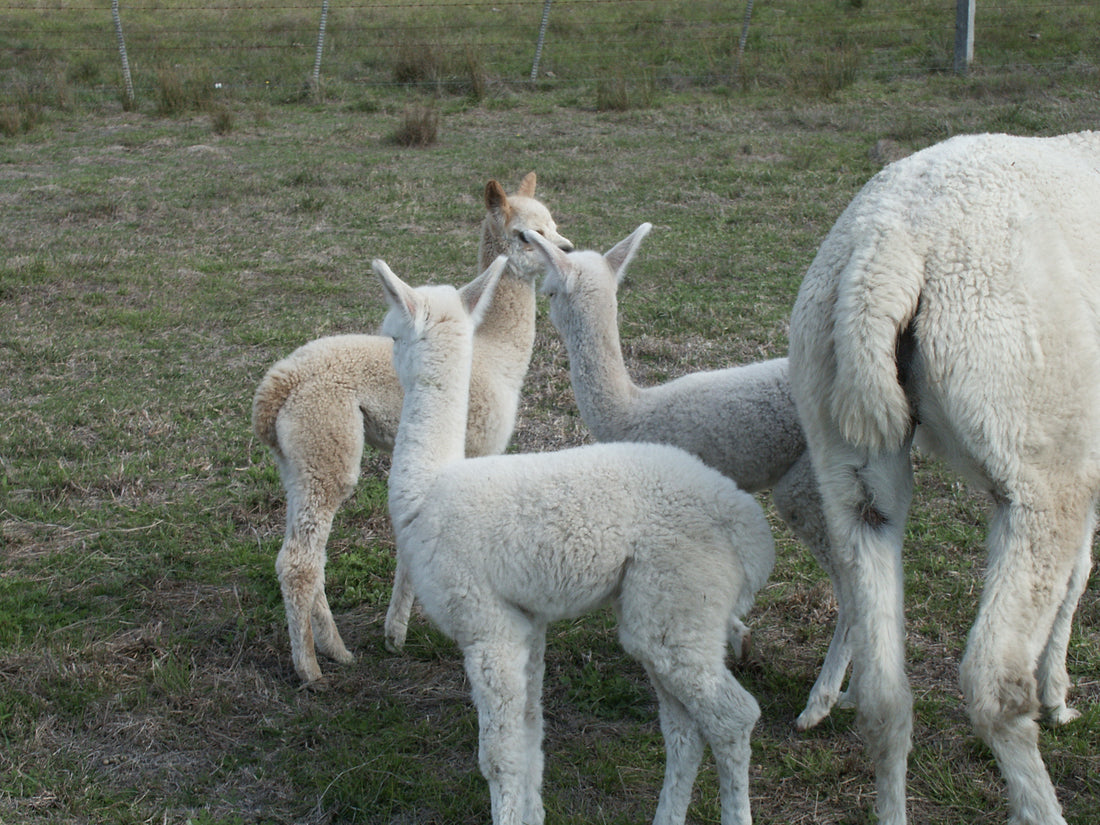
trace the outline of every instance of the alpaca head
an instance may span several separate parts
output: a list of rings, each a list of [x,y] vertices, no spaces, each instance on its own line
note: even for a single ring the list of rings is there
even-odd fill
[[[524,232],[537,233],[561,250],[568,252],[574,248],[571,241],[558,233],[556,225],[548,209],[534,197],[537,176],[531,171],[522,181],[518,191],[509,198],[500,183],[490,179],[485,190],[485,202],[492,233],[498,241],[499,247],[508,257],[514,272],[532,282],[542,270],[542,259],[533,246],[524,240]]]
[[[651,223],[643,223],[605,254],[592,251],[564,252],[535,233],[526,233],[525,240],[539,251],[546,272],[541,291],[549,297],[551,322],[560,330],[568,323],[578,302],[591,302],[591,293],[598,291],[607,294],[600,297],[600,303],[613,305],[615,292],[642,241],[652,228]]]
[[[371,267],[380,279],[390,309],[383,321],[382,333],[394,338],[394,364],[399,378],[406,392],[415,379],[428,365],[429,352],[436,341],[449,340],[449,349],[461,345],[469,349],[473,333],[481,321],[492,299],[492,295],[508,261],[502,254],[478,277],[459,289],[445,285],[412,288],[394,274],[384,261],[375,258]]]

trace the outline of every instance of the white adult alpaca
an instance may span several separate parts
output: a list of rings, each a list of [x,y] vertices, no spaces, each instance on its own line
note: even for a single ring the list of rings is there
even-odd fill
[[[356,488],[365,442],[378,450],[391,451],[401,412],[402,391],[392,364],[392,343],[388,337],[373,335],[337,335],[309,342],[270,368],[257,389],[253,403],[253,430],[274,454],[287,495],[286,534],[275,564],[282,590],[295,670],[305,684],[322,677],[314,647],[342,664],[353,660],[335,625],[324,589],[325,548],[336,511]],[[558,232],[548,209],[534,197],[536,179],[534,171],[525,177],[517,193],[508,197],[498,182],[490,179],[485,190],[486,213],[479,246],[480,272],[501,253],[510,255],[510,265],[499,284],[494,301],[476,335],[466,450],[470,456],[503,452],[513,431],[520,392],[534,344],[536,308],[534,281],[542,269],[541,260],[517,236],[527,230],[569,250],[572,244]],[[385,627],[387,645],[395,651],[403,646],[413,598],[399,563]]]
[[[749,735],[759,713],[758,705],[725,668],[724,656],[732,622],[747,609],[773,567],[774,551],[769,526],[755,499],[687,453],[665,445],[614,444],[583,447],[552,453],[464,458],[465,415],[473,329],[487,305],[503,258],[459,293],[448,287],[409,288],[381,261],[373,262],[391,305],[382,329],[395,337],[394,358],[406,395],[389,478],[389,504],[399,555],[428,616],[461,647],[480,721],[479,762],[489,785],[495,825],[541,825],[543,655],[547,622],[578,615],[611,601],[617,610],[621,643],[645,667],[657,691],[668,762],[655,820],[660,825],[683,824],[705,742],[710,745],[717,763],[724,825],[747,825],[751,820],[748,793]]]
[[[568,350],[572,388],[583,420],[597,441],[663,442],[689,451],[736,482],[744,491],[755,492],[771,488],[777,511],[808,547],[831,577],[832,564],[821,500],[790,388],[787,359],[775,359],[750,365],[688,374],[659,386],[641,388],[632,381],[622,357],[617,320],[617,287],[651,224],[643,223],[607,257],[591,252],[564,253],[533,233],[526,238],[540,249],[547,262],[547,274],[541,289],[549,298],[549,313]],[[845,614],[842,602],[836,631],[823,668],[796,726],[804,730],[818,723],[836,703],[850,657]]]
[[[1039,711],[1062,723],[1077,715],[1066,707],[1065,657],[1071,618],[1087,580],[1100,484],[1100,132],[1049,138],[1024,138],[994,135],[956,137],[887,167],[864,186],[827,236],[801,286],[791,321],[791,379],[820,484],[839,574],[849,585],[854,670],[850,687],[876,771],[880,823],[896,825],[905,821],[905,778],[913,706],[905,671],[901,545],[913,485],[909,456],[912,439],[944,456],[992,496],[986,582],[959,674],[971,720],[996,757],[1007,786],[1011,824],[1054,825],[1065,821],[1037,745]]]

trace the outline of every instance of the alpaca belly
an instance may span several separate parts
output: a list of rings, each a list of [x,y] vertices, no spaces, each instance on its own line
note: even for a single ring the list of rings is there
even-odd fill
[[[617,595],[625,568],[626,558],[619,548],[593,544],[590,525],[577,524],[574,541],[555,547],[534,545],[531,552],[518,552],[504,548],[498,557],[500,563],[488,574],[495,592],[503,599],[530,614],[539,616],[549,621],[575,617],[599,608]]]

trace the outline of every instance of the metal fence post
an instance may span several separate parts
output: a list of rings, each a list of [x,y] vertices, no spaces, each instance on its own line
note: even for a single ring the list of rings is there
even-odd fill
[[[329,0],[323,0],[316,53],[312,76],[311,87],[312,92],[315,96],[320,94],[320,69],[322,58],[327,17],[329,5]]]
[[[966,75],[974,54],[974,32],[976,0],[956,0],[956,30],[954,56],[954,73],[962,75]]]
[[[537,42],[533,65],[531,70],[530,79],[532,83],[536,81],[548,22],[551,4],[552,0],[545,0]]]
[[[129,63],[122,28],[119,7],[119,0],[112,0],[112,14],[118,47],[121,59],[126,98],[125,102],[126,108],[132,108],[134,101],[134,93]]]

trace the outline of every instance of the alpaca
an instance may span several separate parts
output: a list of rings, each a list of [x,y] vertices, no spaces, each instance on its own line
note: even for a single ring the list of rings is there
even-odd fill
[[[542,825],[542,691],[546,629],[550,621],[577,616],[610,602],[617,612],[622,647],[644,665],[656,689],[667,750],[666,774],[654,821],[663,825],[683,824],[704,745],[709,743],[717,763],[724,825],[748,825],[751,820],[748,793],[749,736],[760,712],[757,703],[725,667],[724,655],[735,618],[746,611],[774,565],[774,546],[764,512],[750,495],[691,455],[668,445],[603,444],[550,453],[464,458],[463,439],[473,327],[485,309],[505,260],[501,259],[459,293],[449,287],[409,288],[381,261],[373,262],[391,307],[382,329],[395,337],[394,361],[406,395],[389,478],[389,505],[399,553],[426,613],[461,648],[479,717],[479,762],[489,784],[494,825]]]
[[[787,358],[731,368],[693,373],[655,387],[640,388],[632,381],[622,358],[617,321],[617,287],[651,224],[643,223],[618,247],[604,256],[591,252],[564,253],[533,234],[527,239],[538,247],[546,259],[547,273],[541,291],[549,297],[550,320],[563,338],[569,356],[571,384],[583,420],[597,441],[662,442],[686,449],[751,493],[771,488],[778,513],[810,549],[825,571],[832,575],[831,556],[820,499],[804,437],[790,391]],[[821,673],[796,724],[802,731],[820,722],[837,701],[850,656],[842,601],[837,627]]]
[[[901,546],[912,491],[911,444],[936,451],[992,497],[985,584],[959,673],[971,722],[991,749],[1004,776],[1012,825],[1057,825],[1065,820],[1037,745],[1039,713],[1060,724],[1077,716],[1065,703],[1069,680],[1064,663],[1072,616],[1088,578],[1100,485],[1100,132],[1044,138],[985,135],[956,137],[892,164],[869,181],[833,226],[806,274],[791,319],[791,382],[821,490],[838,576],[847,583],[854,666],[851,683],[860,723],[875,765],[880,823],[898,825],[905,821],[905,773],[912,726],[912,699],[906,675]]]
[[[353,661],[335,625],[324,589],[325,547],[336,511],[355,489],[365,443],[383,452],[392,450],[402,404],[402,391],[392,365],[392,343],[386,336],[337,335],[311,341],[271,367],[257,389],[253,403],[253,430],[274,454],[287,495],[286,534],[275,565],[284,597],[294,667],[302,682],[311,683],[322,677],[313,646],[339,663]],[[507,197],[499,183],[490,179],[485,190],[486,213],[479,242],[480,271],[500,254],[509,254],[510,265],[497,288],[495,300],[476,336],[466,451],[470,456],[503,452],[514,428],[519,396],[535,340],[535,282],[542,260],[520,241],[517,233],[530,230],[565,250],[573,247],[558,231],[549,211],[534,196],[536,179],[534,171],[525,177],[517,193]],[[403,646],[413,598],[399,563],[385,629],[388,648],[396,651]]]

